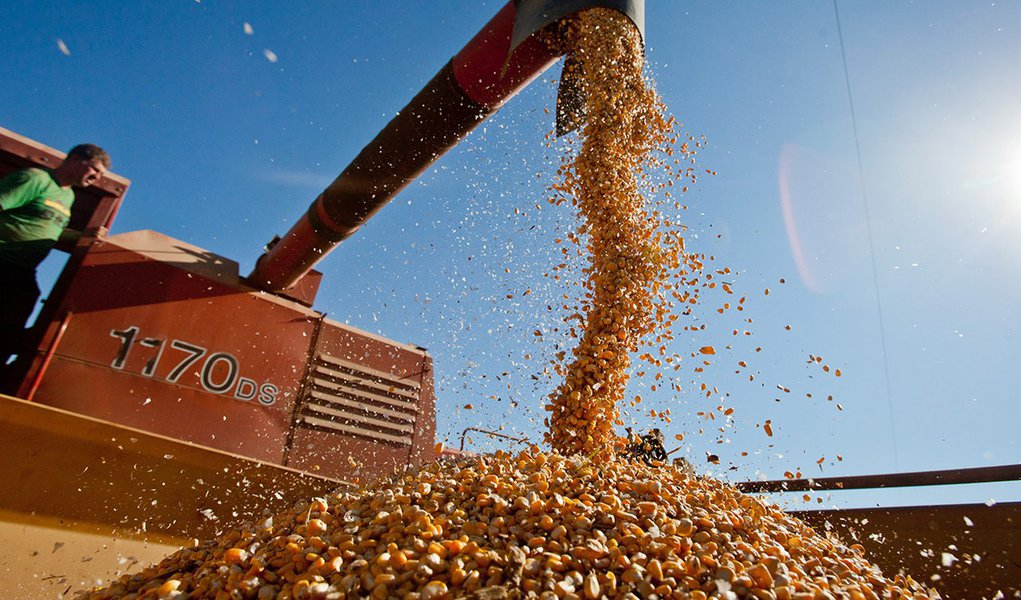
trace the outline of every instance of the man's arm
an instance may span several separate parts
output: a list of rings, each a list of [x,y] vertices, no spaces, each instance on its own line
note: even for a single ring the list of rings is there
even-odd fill
[[[12,173],[0,181],[0,211],[9,210],[25,205],[38,193],[38,183],[31,171],[21,170]]]
[[[77,244],[81,237],[83,237],[83,231],[69,228],[65,228],[61,233],[58,239],[58,243],[62,246],[66,245],[73,246]]]

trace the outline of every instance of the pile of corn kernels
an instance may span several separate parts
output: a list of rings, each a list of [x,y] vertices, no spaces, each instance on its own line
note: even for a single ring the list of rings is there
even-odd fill
[[[81,598],[222,598],[291,599],[394,598],[425,600],[456,597],[577,599],[620,598],[744,598],[812,600],[939,597],[907,577],[886,578],[864,558],[862,548],[828,539],[777,508],[710,478],[695,478],[672,466],[625,461],[596,462],[576,456],[571,458],[533,448],[515,455],[508,453],[433,463],[416,471],[393,476],[362,489],[343,491],[301,504],[274,519],[180,551],[136,575],[124,577],[106,589],[84,594]]]

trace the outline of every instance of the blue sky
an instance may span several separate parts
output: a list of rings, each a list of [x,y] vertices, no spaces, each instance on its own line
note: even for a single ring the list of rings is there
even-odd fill
[[[848,69],[845,74],[832,2],[731,3],[648,0],[646,38],[651,77],[686,132],[709,140],[696,162],[718,174],[701,178],[686,196],[689,248],[715,256],[712,266],[733,268],[735,292],[748,297],[750,325],[716,315],[711,301],[693,315],[709,332],[676,339],[673,349],[684,354],[704,344],[731,345],[704,374],[679,373],[686,390],[704,382],[720,390],[720,399],[650,390],[652,372],[628,390],[647,399],[642,408],[671,409],[668,437],[685,432],[684,450],[697,466],[736,481],[801,469],[807,475],[865,474],[1018,463],[1021,269],[1021,34],[1021,2],[838,2]],[[116,171],[134,182],[112,232],[151,228],[238,261],[247,273],[268,239],[287,230],[315,196],[443,64],[503,5],[498,2],[233,2],[212,0],[75,3],[13,0],[0,9],[7,31],[0,41],[0,125],[60,149],[88,140],[110,150]],[[553,241],[574,225],[573,214],[544,204],[560,148],[545,148],[558,65],[513,100],[320,265],[325,276],[316,307],[338,321],[431,349],[436,364],[440,436],[455,446],[465,426],[495,428],[540,439],[545,398],[555,383],[541,372],[562,339],[551,333],[564,315],[544,308],[565,290],[542,275],[559,261]],[[1006,485],[827,498],[826,503],[1017,500],[1019,487]],[[839,379],[806,362],[811,353],[843,373]],[[641,430],[653,422],[635,412],[627,417]],[[49,278],[60,266],[56,256],[44,269]],[[706,452],[720,455],[720,466],[705,463]],[[845,80],[849,81],[856,119],[853,124]],[[729,422],[715,408],[734,407]],[[754,335],[730,336],[738,326]],[[770,418],[773,438],[760,426]]]

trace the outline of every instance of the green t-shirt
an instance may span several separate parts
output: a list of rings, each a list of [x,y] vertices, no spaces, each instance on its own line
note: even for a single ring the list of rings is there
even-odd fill
[[[46,257],[69,222],[75,192],[69,187],[64,189],[55,181],[49,171],[36,168],[31,168],[11,173],[0,181],[0,260],[33,270]]]

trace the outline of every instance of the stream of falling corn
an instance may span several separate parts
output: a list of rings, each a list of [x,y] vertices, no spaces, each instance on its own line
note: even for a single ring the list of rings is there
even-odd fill
[[[357,488],[343,488],[303,503],[262,523],[247,525],[180,551],[135,575],[126,575],[105,588],[79,593],[79,599],[141,598],[292,599],[402,598],[407,600],[529,598],[558,599],[668,599],[749,598],[791,600],[938,598],[938,594],[903,575],[887,578],[865,558],[861,545],[847,546],[812,529],[775,506],[707,477],[697,477],[671,465],[651,465],[613,457],[614,427],[626,382],[630,355],[663,318],[656,299],[665,290],[664,272],[687,264],[680,241],[660,232],[653,214],[644,206],[638,176],[650,150],[672,135],[655,96],[643,83],[641,42],[631,23],[615,12],[597,9],[582,14],[571,37],[583,65],[588,119],[581,153],[564,172],[564,187],[584,217],[591,259],[587,289],[591,295],[583,335],[550,406],[549,454],[539,449],[440,461]]]
[[[589,296],[582,335],[564,380],[551,399],[550,431],[546,438],[554,450],[565,455],[580,453],[604,460],[612,458],[619,402],[624,398],[631,355],[654,326],[653,288],[665,279],[668,246],[664,246],[655,221],[647,209],[639,179],[653,150],[663,146],[670,129],[653,89],[644,84],[642,42],[635,27],[627,25],[626,18],[612,11],[591,10],[582,15],[567,36],[581,72],[573,74],[582,88],[586,116],[580,152],[560,173],[564,182],[560,189],[570,197],[582,216],[590,261],[585,289]]]

